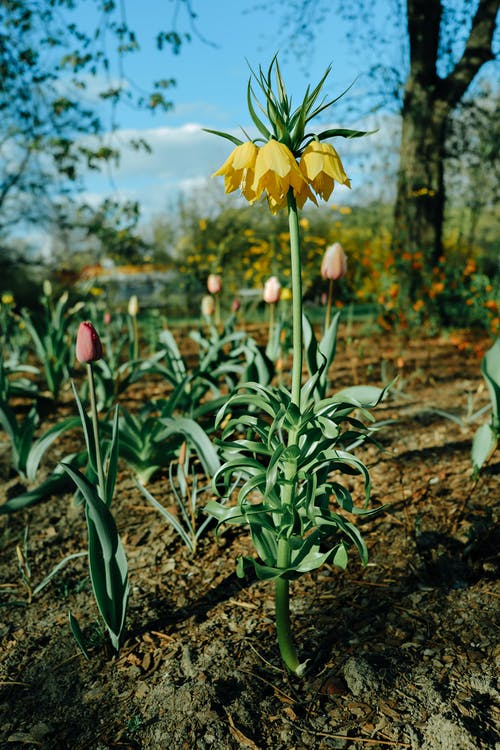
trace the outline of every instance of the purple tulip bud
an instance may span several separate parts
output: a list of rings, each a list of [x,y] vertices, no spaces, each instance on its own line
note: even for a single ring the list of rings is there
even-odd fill
[[[102,344],[98,334],[93,325],[90,321],[85,321],[80,324],[77,335],[76,350],[76,356],[79,362],[84,363],[89,363],[100,359],[103,354]]]

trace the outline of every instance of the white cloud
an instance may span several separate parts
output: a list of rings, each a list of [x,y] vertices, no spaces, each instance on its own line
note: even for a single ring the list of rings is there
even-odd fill
[[[227,140],[205,132],[199,124],[190,123],[177,127],[163,127],[141,130],[123,129],[108,136],[110,145],[118,147],[121,152],[120,166],[113,169],[112,182],[105,174],[88,173],[86,199],[94,201],[107,195],[119,198],[140,201],[144,221],[163,210],[178,194],[198,191],[210,182],[210,175],[223,163],[233,146]],[[381,168],[388,175],[388,165],[392,162],[398,138],[398,117],[385,115],[351,126],[365,130],[379,129],[376,133],[368,137],[350,140],[339,139],[335,142],[353,184],[354,192],[345,191],[345,200],[351,202],[357,192],[371,181],[380,184]],[[130,148],[130,141],[146,140],[152,152]],[[337,126],[334,124],[324,124],[323,129]],[[236,129],[232,133],[239,137],[242,132]],[[337,197],[344,199],[344,191],[340,191]]]
[[[144,130],[120,130],[108,138],[110,144],[121,150],[120,166],[113,168],[111,178],[105,174],[88,173],[86,180],[88,191],[84,196],[92,198],[111,194],[115,197],[127,197],[141,202],[145,218],[161,209],[174,194],[201,187],[226,158],[232,147],[228,141],[203,131],[200,125],[191,123],[175,128],[164,127]],[[152,149],[150,153],[142,149],[133,149],[129,144],[140,139],[146,141]]]

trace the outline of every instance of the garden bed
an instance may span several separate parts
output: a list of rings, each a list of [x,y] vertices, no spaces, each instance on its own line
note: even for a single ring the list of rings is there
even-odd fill
[[[452,337],[404,341],[394,336],[357,336],[347,344],[348,332],[342,328],[332,376],[336,387],[357,383],[383,384],[400,375],[390,396],[374,412],[378,420],[392,420],[377,436],[380,443],[358,450],[371,471],[374,504],[387,504],[384,514],[362,524],[371,558],[364,569],[353,554],[346,572],[327,566],[292,583],[292,613],[295,638],[301,657],[310,661],[304,679],[290,678],[283,670],[275,640],[273,589],[270,584],[235,577],[235,557],[253,552],[245,531],[226,530],[217,542],[210,530],[193,557],[158,512],[145,501],[125,467],[120,473],[113,510],[128,555],[131,594],[126,637],[120,656],[110,656],[92,595],[85,557],[72,559],[32,600],[19,572],[16,546],[24,547],[33,589],[65,556],[86,550],[86,525],[82,510],[67,494],[1,520],[0,697],[2,708],[0,745],[7,748],[41,747],[74,750],[197,748],[266,750],[398,748],[417,750],[485,750],[498,747],[498,697],[495,666],[498,604],[498,509],[500,461],[495,454],[477,480],[472,478],[470,442],[477,426],[466,421],[467,393],[475,394],[475,408],[488,402],[478,363],[489,342]],[[91,643],[90,660],[85,660],[69,630],[68,610],[77,617]],[[166,475],[158,474],[148,488],[166,507],[171,503]],[[145,380],[126,392],[129,409],[149,396]],[[64,456],[74,434],[53,445],[52,457]],[[2,466],[5,498],[19,490]],[[65,393],[59,413],[72,411],[72,396]],[[463,418],[461,426],[435,409]]]

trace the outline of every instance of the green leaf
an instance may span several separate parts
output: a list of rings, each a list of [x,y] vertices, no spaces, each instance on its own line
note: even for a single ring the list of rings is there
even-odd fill
[[[68,614],[69,618],[69,623],[71,631],[76,641],[84,656],[88,660],[90,660],[90,657],[86,647],[86,641],[83,633],[77,620],[69,610]]]
[[[81,425],[83,429],[85,441],[87,447],[89,462],[92,468],[97,475],[97,468],[96,449],[92,425],[91,421],[84,409],[75,386],[72,381],[72,388],[80,417]]]
[[[251,82],[249,80],[247,90],[247,104],[249,111],[251,117],[254,123],[258,130],[264,137],[268,141],[271,137],[271,133],[260,119],[256,113],[254,108],[252,100],[253,92],[251,86]]]
[[[305,359],[309,373],[312,377],[316,372],[318,363],[317,358],[317,350],[318,350],[316,337],[311,323],[307,316],[303,315],[302,317]]]
[[[246,516],[241,510],[239,506],[232,506],[228,507],[216,501],[210,501],[204,506],[204,511],[214,518],[215,518],[219,526],[223,524],[247,524]]]
[[[113,422],[111,445],[109,449],[108,458],[105,481],[105,500],[108,507],[110,507],[113,497],[115,485],[118,466],[119,450],[119,442],[118,431],[119,417],[118,406],[116,406]]]
[[[82,557],[87,556],[87,552],[79,552],[75,553],[72,553],[63,558],[59,563],[55,565],[46,577],[33,589],[32,594],[34,596],[38,595],[48,584],[57,573],[69,562],[75,559],[78,559]]]
[[[230,134],[220,131],[210,129],[206,128],[202,128],[202,130],[208,133],[216,135],[224,138],[230,141],[237,146],[242,144],[243,141]]]
[[[276,532],[260,524],[251,524],[250,529],[253,543],[258,555],[262,559],[266,566],[276,567],[277,559],[277,545]]]
[[[319,552],[319,545],[308,545],[308,538],[302,549],[292,555],[292,559],[291,564],[287,570],[302,574],[317,569],[327,562],[331,555],[331,550],[323,553]]]
[[[82,424],[78,417],[70,417],[53,426],[42,435],[38,440],[33,443],[26,462],[26,471],[27,477],[30,481],[34,481],[41,458],[55,440],[66,431],[77,428]]]
[[[145,487],[138,483],[136,483],[143,495],[163,516],[179,535],[190,551],[194,552],[194,547],[192,539],[179,521],[178,518],[171,513],[158,501],[153,497]]]
[[[20,472],[26,475],[26,464],[33,441],[35,426],[38,420],[37,406],[33,406],[24,418],[17,436],[15,451],[17,454],[16,469]]]
[[[360,385],[345,388],[337,392],[330,398],[325,400],[324,404],[345,403],[351,404],[354,406],[364,408],[372,408],[378,405],[387,390],[373,386]],[[321,408],[321,404],[319,404],[317,409]]]
[[[493,427],[498,430],[500,427],[500,338],[495,343],[485,354],[481,362],[481,371],[486,381],[489,392],[492,405],[493,419]]]
[[[264,565],[261,564],[252,558],[246,557],[239,557],[237,563],[237,574],[239,578],[244,578],[249,569],[254,572],[259,580],[268,580],[266,581],[274,580],[282,575],[282,571],[276,568]]]
[[[220,460],[216,448],[204,430],[195,420],[185,417],[179,417],[174,419],[168,418],[162,418],[159,420],[165,427],[161,433],[157,436],[157,440],[163,440],[170,436],[175,434],[182,435],[195,450],[208,476],[213,477],[220,468]]]
[[[336,311],[333,316],[329,326],[319,344],[319,351],[323,354],[326,359],[326,372],[333,361],[335,356],[338,330],[338,327],[340,319],[341,311]]]
[[[332,564],[344,570],[347,568],[348,560],[348,555],[347,550],[344,544],[340,543],[331,560]]]
[[[313,394],[316,400],[324,398],[328,387],[328,370],[335,357],[338,327],[341,311],[336,311],[325,334],[318,345],[313,327],[306,315],[303,315],[303,330],[305,349],[305,357],[308,370],[311,378],[303,388],[304,393],[303,402]]]
[[[18,424],[13,410],[6,404],[0,404],[0,424],[12,443],[14,443],[17,437],[18,431]]]
[[[127,561],[114,519],[107,506],[100,498],[95,487],[80,472],[76,471],[69,465],[62,463],[63,467],[78,487],[84,497],[89,540],[89,570],[96,603],[107,628],[113,647],[119,652],[122,631],[124,626],[129,593]]]
[[[320,141],[322,140],[329,139],[334,137],[355,138],[361,137],[373,134],[379,131],[377,129],[370,131],[363,131],[344,129],[329,129],[324,131],[323,131],[316,136]]]
[[[9,514],[19,510],[33,506],[53,495],[59,495],[64,493],[71,489],[72,484],[70,479],[57,468],[44,482],[34,489],[27,491],[8,500],[0,505],[0,514]],[[81,466],[86,459],[86,452],[82,457]]]
[[[479,427],[474,436],[471,451],[471,458],[473,466],[475,470],[480,470],[492,454],[496,448],[498,436],[496,432],[488,422]]]

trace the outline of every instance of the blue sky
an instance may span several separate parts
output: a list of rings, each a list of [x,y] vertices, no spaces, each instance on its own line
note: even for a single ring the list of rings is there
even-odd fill
[[[179,54],[175,55],[168,49],[162,52],[156,50],[154,40],[157,31],[171,29],[174,3],[163,0],[127,0],[127,22],[136,32],[142,50],[126,57],[125,74],[137,85],[147,88],[154,79],[176,78],[176,86],[166,91],[174,104],[173,111],[166,113],[137,112],[124,105],[119,108],[116,119],[121,127],[114,140],[122,147],[121,167],[114,172],[112,187],[107,176],[89,176],[87,199],[97,201],[104,193],[140,201],[145,219],[162,212],[180,191],[188,192],[203,186],[231,149],[229,142],[204,133],[202,127],[239,132],[240,125],[249,129],[250,121],[246,104],[246,88],[250,72],[248,65],[267,68],[275,52],[279,53],[280,63],[289,94],[299,103],[309,83],[316,84],[331,63],[332,69],[325,88],[325,95],[332,99],[355,81],[351,94],[361,101],[370,84],[367,74],[373,59],[374,50],[370,49],[360,58],[359,49],[353,50],[348,40],[346,23],[330,13],[315,37],[315,44],[298,60],[283,48],[286,38],[281,26],[283,11],[268,4],[257,9],[257,0],[193,0],[193,8],[197,14],[196,26],[203,39],[191,31],[192,41],[184,44]],[[369,129],[378,124],[370,117],[367,103],[365,120],[350,117],[336,120],[334,107],[325,122]],[[391,5],[387,0],[379,0],[373,3],[372,17],[367,21],[375,29],[384,23],[384,14]],[[151,155],[130,151],[125,145],[128,138],[144,137],[154,149]],[[347,144],[343,141],[336,144],[345,153],[354,155],[367,146],[354,141]],[[343,156],[346,168],[355,188],[363,176],[349,167],[349,159]],[[179,32],[190,31],[188,18],[180,12],[177,22]],[[340,188],[334,202],[347,200],[347,190]],[[371,138],[373,148],[377,149],[377,140],[388,136],[382,132]],[[392,48],[396,63],[401,45],[397,43]]]
[[[171,90],[176,109],[164,117],[166,126],[182,125],[187,121],[212,122],[215,127],[231,127],[248,121],[246,106],[246,86],[250,73],[247,61],[256,69],[260,63],[265,69],[275,52],[279,52],[284,73],[291,90],[301,94],[309,82],[317,80],[329,64],[334,64],[329,85],[338,92],[344,89],[363,71],[354,66],[345,32],[345,24],[331,17],[329,33],[318,33],[315,44],[307,60],[294,61],[288,58],[284,49],[278,50],[278,44],[282,41],[281,12],[272,10],[271,4],[264,10],[248,10],[257,3],[253,0],[193,0],[197,14],[196,27],[205,39],[201,39],[192,32],[192,40],[184,44],[179,55],[174,55],[168,50],[161,52],[156,51],[152,41],[159,28],[169,29],[172,22],[172,4],[161,0],[132,0],[127,6],[127,19],[142,41],[142,51],[128,58],[127,66],[132,76],[146,82],[149,77],[174,77],[177,81],[177,87]],[[128,125],[145,125],[149,118],[147,114],[131,115],[127,115]],[[181,12],[177,21],[179,31],[190,27],[186,18]],[[310,73],[306,74],[303,69],[307,63]]]

